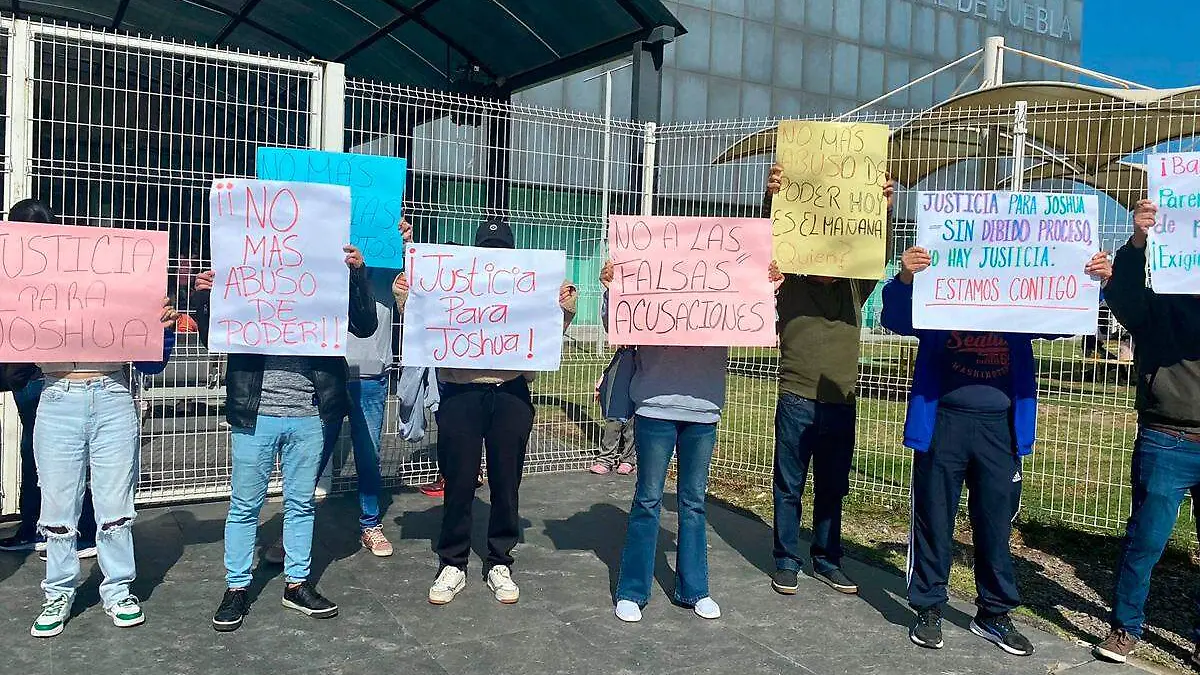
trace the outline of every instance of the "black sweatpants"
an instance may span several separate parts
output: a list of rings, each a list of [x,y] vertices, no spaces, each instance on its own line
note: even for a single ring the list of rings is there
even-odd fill
[[[908,560],[908,595],[910,604],[917,609],[941,605],[947,601],[947,585],[952,559],[952,535],[964,479],[969,490],[968,507],[973,536],[977,605],[984,614],[1004,614],[1020,604],[1010,549],[1011,526],[1019,504],[1021,485],[1021,460],[1017,454],[1008,413],[980,413],[944,409],[939,410],[929,452],[914,452],[913,476],[911,491],[912,513]]]
[[[484,573],[495,565],[512,566],[511,552],[520,538],[518,494],[526,451],[535,415],[526,378],[522,376],[499,385],[469,385],[445,383],[439,408],[438,462],[445,483],[444,512],[440,536],[435,550],[444,566],[467,567],[471,544],[472,510],[482,449],[486,445],[487,471],[491,502],[488,530],[488,552]]]

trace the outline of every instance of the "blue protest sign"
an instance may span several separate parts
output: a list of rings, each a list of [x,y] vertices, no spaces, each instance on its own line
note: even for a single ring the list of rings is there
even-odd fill
[[[401,218],[406,179],[407,161],[402,158],[290,148],[261,147],[256,152],[256,174],[259,179],[340,185],[351,187],[350,243],[359,248],[368,267],[403,269],[404,247],[398,225]]]

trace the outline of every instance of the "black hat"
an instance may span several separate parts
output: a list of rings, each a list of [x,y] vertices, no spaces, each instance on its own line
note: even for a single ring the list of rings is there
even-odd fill
[[[482,223],[477,230],[475,238],[475,246],[487,248],[504,248],[511,249],[515,248],[515,238],[512,230],[503,217],[490,217]]]

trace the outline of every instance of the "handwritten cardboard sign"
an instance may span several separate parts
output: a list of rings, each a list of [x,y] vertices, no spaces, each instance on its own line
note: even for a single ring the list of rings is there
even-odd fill
[[[614,278],[609,290],[609,342],[616,345],[740,346],[776,346],[773,287],[768,278],[771,250],[770,222],[764,219],[743,219],[610,216],[609,248],[614,267]]]
[[[406,265],[410,288],[403,319],[402,363],[413,366],[524,371],[554,371],[560,367],[563,335],[563,314],[558,302],[560,287],[565,278],[566,259],[564,251],[500,249],[410,243]]]
[[[1084,274],[1084,268],[1099,247],[1096,195],[996,192],[919,192],[917,210],[917,244],[930,251],[932,267],[916,275],[913,292],[913,325],[919,329],[964,330],[1073,335],[1094,333],[1097,325],[1100,283]]]
[[[885,125],[829,122],[785,121],[779,125],[776,145],[777,160],[783,167],[782,187],[772,200],[774,257],[782,272],[848,278],[879,279],[885,275],[887,235],[887,209],[882,190],[885,180],[889,128]]]
[[[398,227],[402,214],[402,204],[405,191],[407,161],[401,158],[300,149],[263,147],[256,151],[256,173],[258,178],[266,180],[306,182],[349,186],[351,194],[351,221],[349,242],[360,249],[368,266],[402,270],[404,259],[403,239]]]
[[[167,283],[168,233],[161,232],[9,222],[0,223],[0,362],[17,363],[80,361],[97,362],[160,361],[163,353],[163,330],[160,319]]]
[[[1151,284],[1155,292],[1161,294],[1200,294],[1200,152],[1149,155],[1147,159],[1149,197],[1158,207],[1158,222],[1151,231],[1148,246],[1149,269]]]
[[[211,245],[215,275],[211,303],[209,349],[214,352],[309,356],[344,356],[346,350],[349,274],[342,248],[349,237],[350,189],[342,186],[240,179],[216,179],[210,193]]]

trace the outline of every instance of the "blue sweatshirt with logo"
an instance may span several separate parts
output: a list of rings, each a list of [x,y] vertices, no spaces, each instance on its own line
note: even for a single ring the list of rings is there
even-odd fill
[[[928,452],[932,440],[941,394],[940,358],[949,336],[949,331],[920,330],[913,328],[913,286],[893,279],[884,286],[882,293],[883,304],[881,324],[893,333],[917,338],[919,342],[904,432],[904,446],[919,452]],[[1009,344],[1011,369],[1010,390],[1012,405],[1010,416],[1019,456],[1032,453],[1036,435],[1037,413],[1036,365],[1031,342],[1038,339],[1055,339],[1064,337],[1018,333],[1002,333]]]

